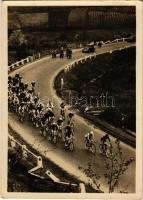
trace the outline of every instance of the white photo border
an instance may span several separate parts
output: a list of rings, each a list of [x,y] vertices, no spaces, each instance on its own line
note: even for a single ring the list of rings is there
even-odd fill
[[[142,167],[143,139],[143,135],[142,133],[143,129],[142,125],[143,119],[143,106],[142,102],[143,100],[142,95],[143,77],[143,55],[142,46],[143,42],[142,38],[143,34],[143,5],[141,1],[109,1],[105,0],[101,1],[66,1],[60,1],[6,1],[2,3],[2,14],[1,35],[2,53],[1,78],[0,90],[1,92],[1,102],[0,106],[1,116],[1,140],[0,159],[1,166],[0,173],[1,177],[0,192],[2,197],[7,198],[35,198],[64,199],[124,199],[141,199],[142,193]],[[7,96],[7,92],[8,60],[8,6],[106,6],[104,5],[115,6],[136,6],[136,193],[122,194],[118,193],[118,194],[113,193],[113,194],[104,193],[102,194],[96,193],[92,194],[88,193],[83,194],[81,193],[76,194],[72,193],[63,193],[65,194],[57,193],[33,193],[21,192],[23,193],[17,192],[7,192],[7,160],[8,138],[8,119]]]

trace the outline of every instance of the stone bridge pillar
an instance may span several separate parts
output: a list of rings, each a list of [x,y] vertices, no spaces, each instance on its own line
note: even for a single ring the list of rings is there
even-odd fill
[[[71,10],[66,8],[60,9],[56,8],[54,9],[50,9],[48,15],[49,13],[49,21],[48,19],[49,23],[49,27],[67,27],[68,25],[68,19],[70,11]]]

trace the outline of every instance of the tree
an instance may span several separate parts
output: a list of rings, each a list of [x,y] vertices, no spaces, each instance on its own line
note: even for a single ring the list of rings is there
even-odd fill
[[[108,148],[108,156],[106,156],[104,160],[105,164],[105,168],[106,170],[104,175],[107,180],[107,183],[109,187],[109,193],[112,193],[118,185],[120,180],[120,177],[124,174],[127,169],[128,171],[128,167],[134,160],[134,158],[131,158],[125,159],[121,148],[119,140],[116,140],[115,143],[115,147],[113,148],[112,144],[107,147]],[[93,164],[91,164],[92,162],[90,161],[87,166],[87,168],[79,167],[79,169],[83,171],[87,177],[91,178],[99,191],[103,191],[101,189],[101,183],[99,183],[100,176],[97,174],[96,173]]]
[[[16,51],[16,53],[17,59],[21,59],[26,57],[27,55],[27,41],[25,36],[22,32],[21,30],[14,30],[11,34],[8,41],[9,47],[11,47],[15,49]]]
[[[109,146],[110,149],[108,157],[106,157],[105,162],[106,169],[106,173],[103,175],[106,177],[109,188],[109,193],[115,192],[114,191],[114,189],[118,186],[120,178],[125,172],[128,168],[128,167],[134,160],[134,158],[125,159],[123,155],[123,153],[120,144],[119,140],[116,140],[115,142],[116,146],[116,150],[111,147],[113,146]]]
[[[11,34],[8,41],[9,46],[17,48],[17,47],[21,46],[26,43],[25,35],[23,34],[21,30],[14,30]]]
[[[92,179],[94,184],[96,185],[98,191],[102,192],[100,188],[100,183],[99,182],[100,176],[98,175],[97,174],[94,169],[94,168],[91,163],[91,161],[89,161],[87,167],[88,168],[84,168],[80,166],[79,165],[79,169],[83,171],[87,177]]]

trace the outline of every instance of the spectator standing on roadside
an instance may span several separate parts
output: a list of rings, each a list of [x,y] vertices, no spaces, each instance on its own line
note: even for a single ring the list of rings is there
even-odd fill
[[[61,47],[60,52],[60,58],[63,58],[64,56],[64,51],[63,47]]]

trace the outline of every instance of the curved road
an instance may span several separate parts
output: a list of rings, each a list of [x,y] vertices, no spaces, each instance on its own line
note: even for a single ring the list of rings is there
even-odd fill
[[[95,156],[94,156],[84,150],[84,136],[89,130],[93,129],[98,146],[100,139],[105,133],[82,118],[75,114],[75,148],[74,152],[65,152],[63,143],[56,144],[56,146],[51,144],[47,141],[39,134],[39,130],[32,126],[30,122],[26,122],[22,124],[18,122],[17,116],[9,112],[9,122],[13,129],[17,130],[23,138],[40,151],[44,155],[63,168],[80,179],[85,181],[84,177],[78,168],[79,166],[86,167],[89,160],[94,163],[95,170],[97,174],[101,176],[101,178],[99,181],[101,184],[101,188],[104,192],[108,192],[108,187],[106,179],[104,177],[105,169],[104,162],[104,158],[98,152],[98,148]],[[37,84],[36,87],[36,91],[40,93],[40,97],[44,104],[46,104],[50,98],[54,103],[54,112],[56,115],[56,117],[59,117],[59,107],[60,99],[57,97],[53,88],[53,82],[56,74],[68,64],[73,61],[82,57],[85,56],[80,50],[73,52],[73,56],[71,60],[57,58],[52,60],[49,56],[42,59],[26,65],[12,73],[18,72],[24,77],[24,81],[29,83],[33,80],[35,80]],[[116,191],[122,191],[135,192],[135,164],[134,162],[129,166],[129,170],[120,178],[119,187]],[[133,44],[121,43],[116,44],[108,45],[104,47],[97,49],[97,54],[101,54],[113,50],[118,49],[122,47],[131,45]],[[135,151],[136,150],[121,142],[121,146],[125,157],[135,157]],[[112,137],[111,137],[112,141],[116,140]]]

